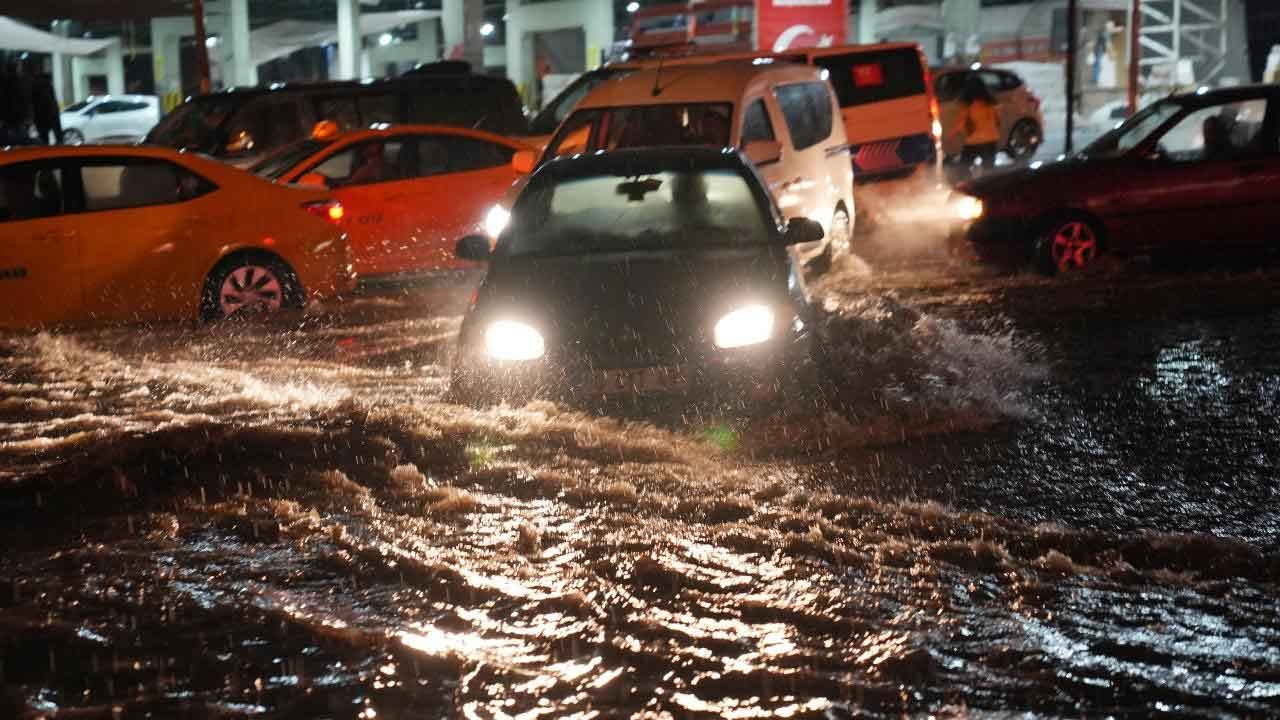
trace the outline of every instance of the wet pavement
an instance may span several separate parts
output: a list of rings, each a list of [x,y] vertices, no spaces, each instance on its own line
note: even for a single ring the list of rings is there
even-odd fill
[[[1065,280],[988,274],[905,234],[868,240],[861,254],[814,283],[825,311],[826,401],[771,416],[705,415],[680,421],[606,417],[548,403],[478,411],[444,403],[451,343],[470,292],[464,283],[365,297],[271,321],[2,336],[0,354],[0,717],[811,717],[986,716],[1259,717],[1280,715],[1280,419],[1280,268],[1212,267],[1194,272],[1159,272],[1136,260]]]

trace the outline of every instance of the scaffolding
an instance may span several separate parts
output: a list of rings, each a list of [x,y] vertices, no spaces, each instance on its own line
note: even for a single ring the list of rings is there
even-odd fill
[[[1136,0],[1138,14],[1139,69],[1142,75],[1141,83],[1147,91],[1197,84],[1208,85],[1219,79],[1228,63],[1228,38],[1229,0]]]

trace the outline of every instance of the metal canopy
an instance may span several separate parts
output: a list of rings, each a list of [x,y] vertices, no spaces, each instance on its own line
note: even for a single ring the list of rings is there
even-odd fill
[[[1190,60],[1196,83],[1209,84],[1218,79],[1227,64],[1229,0],[1140,0],[1138,5],[1141,16],[1139,30],[1140,57],[1139,66],[1144,71],[1147,87],[1176,86],[1183,83],[1178,68]]]

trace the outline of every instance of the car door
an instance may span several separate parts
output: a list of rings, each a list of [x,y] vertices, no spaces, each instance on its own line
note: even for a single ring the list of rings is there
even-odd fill
[[[1135,232],[1138,249],[1209,248],[1251,241],[1257,222],[1264,211],[1260,206],[1268,192],[1264,184],[1252,182],[1250,176],[1265,177],[1266,162],[1257,143],[1262,142],[1267,100],[1263,97],[1200,106],[1186,111],[1137,149],[1133,162],[1141,166],[1131,173],[1132,186],[1128,196],[1134,212],[1130,224]],[[1224,127],[1220,138],[1215,140],[1214,126]]]
[[[317,163],[300,171],[298,177],[314,173],[324,177],[335,198],[344,205],[347,232],[357,274],[366,277],[396,272],[398,265],[397,255],[403,252],[400,215],[405,211],[405,185],[413,175],[403,167],[400,140],[380,137],[346,145],[321,158]]]
[[[66,182],[70,174],[64,160],[50,160],[12,164],[0,167],[0,328],[23,328],[74,321],[79,318],[82,306],[79,260],[78,217],[70,212],[76,200]]]
[[[187,300],[199,291],[192,279],[200,274],[190,269],[195,257],[186,249],[196,234],[208,231],[199,214],[191,211],[189,202],[212,187],[186,170],[163,159],[121,156],[82,158],[76,162],[83,191],[83,210],[80,219],[81,277],[85,307],[84,315],[91,320],[134,321],[180,318],[189,306]]]
[[[481,138],[449,134],[419,136],[416,145],[418,168],[417,178],[410,190],[409,204],[413,211],[404,214],[407,225],[405,230],[409,238],[403,264],[416,271],[424,271],[473,267],[473,263],[457,258],[454,251],[457,241],[465,236],[482,232],[485,213],[501,201],[518,176],[510,166],[514,148]]]

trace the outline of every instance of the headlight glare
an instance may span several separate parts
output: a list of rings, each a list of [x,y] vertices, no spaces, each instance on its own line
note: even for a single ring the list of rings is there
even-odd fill
[[[714,326],[714,343],[722,349],[728,349],[753,345],[765,342],[772,336],[774,323],[774,312],[766,305],[753,304],[738,308],[724,315]]]
[[[542,357],[545,352],[545,344],[542,335],[533,327],[525,323],[503,320],[498,320],[489,325],[484,336],[487,354],[495,360],[519,361],[532,360]]]
[[[963,195],[958,198],[955,203],[956,214],[962,220],[976,220],[982,217],[985,211],[985,206],[981,199],[971,196]]]
[[[490,238],[497,238],[506,227],[510,220],[510,214],[508,210],[500,205],[494,205],[488,211],[484,219],[484,227],[485,231]]]

